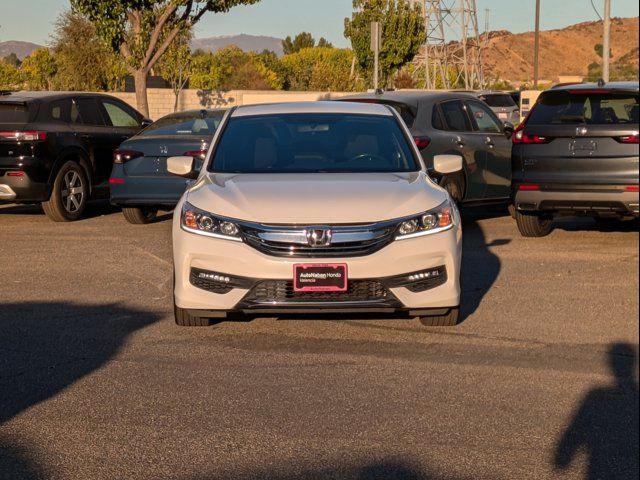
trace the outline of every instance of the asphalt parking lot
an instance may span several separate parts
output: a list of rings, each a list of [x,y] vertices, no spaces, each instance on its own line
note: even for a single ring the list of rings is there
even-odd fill
[[[172,323],[170,215],[147,227],[129,226],[121,214],[103,204],[90,205],[91,218],[72,224],[53,224],[35,207],[0,206],[0,479],[217,479],[258,478],[449,479],[638,478],[638,222],[598,224],[589,219],[565,219],[548,239],[521,239],[511,218],[500,210],[464,212],[463,323],[454,329],[424,328],[416,321],[348,319],[296,320],[259,319],[248,323],[224,323],[208,329],[181,329]]]

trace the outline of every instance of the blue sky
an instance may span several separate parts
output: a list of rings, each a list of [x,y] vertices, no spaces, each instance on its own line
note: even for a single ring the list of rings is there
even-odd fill
[[[317,38],[324,36],[338,46],[348,46],[343,36],[343,19],[352,13],[352,0],[262,0],[259,4],[246,7],[237,7],[227,14],[210,14],[201,21],[196,30],[196,37],[203,37],[243,33],[283,37],[303,31],[309,31]],[[56,17],[69,6],[68,0],[2,0],[0,11],[0,40],[23,40],[42,44],[48,42]],[[515,32],[532,31],[535,0],[477,0],[480,26],[484,27],[485,9],[490,9],[490,24],[492,30],[506,29]],[[589,0],[542,0],[542,15],[541,28],[546,29],[561,28],[570,24],[598,19]],[[623,17],[639,16],[638,0],[612,0],[612,15]],[[594,4],[602,12],[603,0],[594,0]]]

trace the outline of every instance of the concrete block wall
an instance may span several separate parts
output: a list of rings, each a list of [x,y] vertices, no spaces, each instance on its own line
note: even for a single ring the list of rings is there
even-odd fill
[[[306,92],[284,91],[251,91],[235,90],[227,92],[211,92],[191,89],[181,91],[178,101],[178,111],[206,108],[226,108],[234,106],[271,103],[329,100],[351,94],[348,92]],[[148,97],[150,116],[152,120],[156,120],[168,114],[173,113],[175,99],[172,89],[148,89],[147,93]],[[110,92],[110,94],[126,102],[136,109],[135,93],[121,92]]]

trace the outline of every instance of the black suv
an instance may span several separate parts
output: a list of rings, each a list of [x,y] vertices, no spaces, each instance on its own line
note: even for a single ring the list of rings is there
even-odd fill
[[[597,217],[638,217],[639,191],[639,84],[631,82],[600,84],[567,85],[543,92],[525,121],[518,128],[513,137],[512,164],[513,176],[512,195],[518,228],[523,236],[540,237],[551,233],[553,216],[566,214],[573,215],[579,214]]]
[[[150,123],[138,112],[119,99],[107,95],[93,94],[46,92],[20,92],[14,93],[0,92],[0,202],[23,203],[41,203],[47,216],[54,221],[73,221],[81,217],[90,196],[96,194],[103,185],[106,190],[113,163],[113,153],[120,144]]]

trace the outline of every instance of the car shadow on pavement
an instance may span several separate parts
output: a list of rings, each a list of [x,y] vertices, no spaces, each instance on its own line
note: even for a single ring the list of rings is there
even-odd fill
[[[610,233],[615,233],[638,232],[640,225],[639,219],[626,219],[622,220],[613,218],[596,219],[585,217],[562,217],[554,220],[554,229],[562,230],[570,232],[587,231]]]
[[[361,466],[345,465],[341,461],[333,462],[329,460],[327,464],[332,465],[325,468],[315,470],[311,469],[300,469],[288,466],[271,470],[257,469],[250,471],[218,472],[208,475],[197,475],[187,480],[247,480],[251,479],[272,480],[333,480],[445,480],[466,480],[466,478],[448,474],[440,474],[427,472],[421,467],[413,466],[406,462],[395,460],[391,460],[375,462]]]
[[[610,345],[608,352],[608,362],[613,377],[611,385],[593,389],[586,394],[558,442],[554,454],[553,465],[556,470],[567,470],[579,451],[587,455],[587,480],[609,479],[624,480],[637,480],[639,476],[639,396],[637,374],[638,359],[637,347],[624,343]]]
[[[120,208],[117,207],[110,204],[108,200],[93,200],[88,202],[85,210],[80,221],[114,214],[120,212]],[[44,212],[40,204],[9,204],[0,209],[0,216],[5,215],[42,215],[43,219],[46,219]]]
[[[2,426],[24,411],[52,397],[102,366],[112,358],[131,334],[159,320],[159,315],[118,305],[80,305],[63,302],[0,303],[0,478],[18,478],[23,479],[44,478],[33,459],[29,460],[30,453],[18,438],[2,432]]]
[[[477,223],[476,218],[463,218],[463,246],[461,276],[461,284],[462,292],[460,321],[464,322],[468,317],[474,314],[479,307],[483,299],[493,286],[501,270],[501,260],[490,248],[508,245],[511,239],[497,239],[488,244],[482,227]]]

